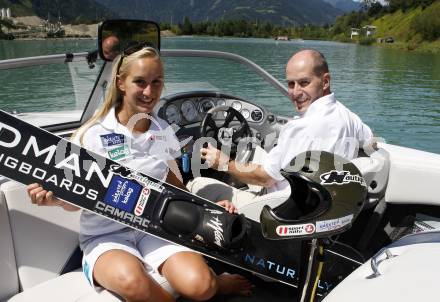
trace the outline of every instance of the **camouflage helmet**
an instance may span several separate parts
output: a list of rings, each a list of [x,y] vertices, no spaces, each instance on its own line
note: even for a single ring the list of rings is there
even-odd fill
[[[300,154],[292,160],[289,166],[284,169],[282,173],[289,183],[291,188],[291,194],[285,202],[273,209],[266,205],[260,214],[260,218],[263,234],[266,238],[273,239],[306,238],[319,238],[341,233],[349,228],[362,209],[367,193],[367,187],[365,181],[357,167],[352,163],[340,156],[325,151],[308,151]]]

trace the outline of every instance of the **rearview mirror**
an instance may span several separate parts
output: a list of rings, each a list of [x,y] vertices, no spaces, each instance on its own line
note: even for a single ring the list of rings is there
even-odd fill
[[[116,20],[106,20],[99,26],[98,33],[98,44],[99,54],[102,59],[107,61],[111,61],[124,50],[128,47],[134,44],[143,43],[147,42],[155,46],[160,51],[160,29],[158,24],[152,21],[138,20],[130,20],[118,19]]]

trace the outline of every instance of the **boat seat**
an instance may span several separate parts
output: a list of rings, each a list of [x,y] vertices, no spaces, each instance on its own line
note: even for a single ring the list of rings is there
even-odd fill
[[[29,289],[24,291],[8,300],[8,302],[18,302],[41,301],[52,301],[56,302],[60,301],[97,302],[103,302],[122,301],[107,290],[103,290],[98,292],[93,289],[88,282],[81,270],[62,275],[54,279],[46,281]]]
[[[440,154],[435,154],[423,151],[382,143],[378,145],[390,154],[390,159],[389,178],[385,198],[386,203],[399,204],[424,205],[429,205],[440,206],[440,188],[439,184],[440,176]]]
[[[0,238],[1,242],[0,247],[0,276],[2,276],[2,280],[0,283],[0,302],[7,298],[13,295],[19,291],[19,281],[17,272],[14,252],[12,235],[10,227],[9,217],[8,212],[6,201],[4,193],[0,189]]]
[[[24,185],[11,181],[0,184],[0,264],[0,276],[5,276],[0,283],[0,302],[14,296],[13,301],[27,297],[25,301],[64,301],[69,300],[76,301],[85,294],[85,290],[79,290],[85,282],[91,296],[96,292],[89,285],[81,272],[70,273],[60,276],[60,274],[72,268],[71,256],[78,250],[79,212],[69,212],[57,207],[39,207],[31,204]],[[58,291],[72,291],[68,295],[59,299],[51,298],[52,292]],[[80,255],[74,264],[74,268],[80,268]],[[77,292],[73,289],[78,287]]]
[[[370,156],[366,157],[359,157],[352,160],[352,163],[358,168],[365,180],[368,188],[368,192],[367,201],[364,206],[364,208],[370,208],[378,203],[377,202],[385,196],[385,192],[387,187],[390,167],[389,158],[388,152],[383,149],[379,149],[378,151],[373,152]]]

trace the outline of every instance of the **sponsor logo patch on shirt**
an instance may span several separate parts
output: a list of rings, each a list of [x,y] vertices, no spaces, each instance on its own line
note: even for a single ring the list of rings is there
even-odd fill
[[[112,149],[107,152],[108,156],[111,160],[116,160],[114,161],[120,160],[129,156],[130,154],[130,150],[127,145],[123,145]]]
[[[149,139],[152,141],[166,141],[166,136],[164,135],[160,135],[152,134]]]
[[[123,134],[111,133],[110,134],[100,135],[101,141],[104,148],[106,148],[118,145],[122,145],[126,143],[125,137]]]

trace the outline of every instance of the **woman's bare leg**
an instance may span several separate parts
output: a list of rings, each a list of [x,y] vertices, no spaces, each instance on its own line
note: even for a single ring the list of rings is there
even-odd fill
[[[123,297],[127,301],[141,301],[145,302],[154,301],[158,301],[171,302],[176,300],[164,289],[145,272],[144,267],[139,259],[126,251],[115,249],[106,252],[99,257],[94,267],[93,276],[96,282],[103,287]]]
[[[217,293],[224,294],[229,294],[250,295],[252,286],[249,280],[239,275],[223,274],[217,277],[206,263],[200,254],[193,252],[179,252],[168,258],[161,266],[161,272],[165,277],[173,288],[181,295],[196,301],[202,301],[210,299]]]

